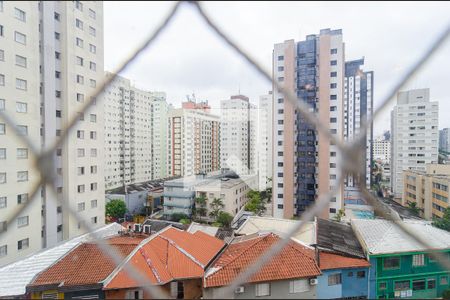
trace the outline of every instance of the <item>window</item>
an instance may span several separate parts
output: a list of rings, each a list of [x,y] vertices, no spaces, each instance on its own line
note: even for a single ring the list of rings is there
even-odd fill
[[[357,274],[357,278],[365,278],[365,271],[358,271]]]
[[[91,208],[96,208],[98,204],[97,201],[98,200],[91,200]]]
[[[79,93],[77,93],[77,101],[80,102],[84,102],[84,95]]]
[[[17,148],[17,152],[16,150],[17,155],[17,159],[28,159],[28,149],[26,148]]]
[[[97,224],[97,216],[91,218],[91,223],[96,224]]]
[[[17,174],[17,181],[20,182],[28,181],[28,171],[18,171]]]
[[[22,216],[24,217],[19,217],[17,218],[17,222],[18,228],[28,226],[29,224],[29,217],[27,216]]]
[[[28,127],[24,125],[18,125],[17,128],[19,132],[19,135],[24,136],[26,136],[28,133]]]
[[[91,157],[97,157],[97,149],[93,148],[91,150]]]
[[[289,282],[289,293],[293,294],[294,293],[298,293],[302,292],[309,291],[309,284],[307,280],[293,280]]]
[[[61,118],[62,114],[61,110],[56,110],[56,116],[57,118]]]
[[[55,71],[55,78],[61,78],[61,73],[59,71]]]
[[[56,155],[58,156],[62,156],[62,149],[56,149]]]
[[[0,209],[2,208],[6,208],[7,206],[7,197],[0,197]]]
[[[440,285],[447,285],[448,283],[448,276],[440,276]]]
[[[4,172],[0,173],[0,184],[6,183],[7,179],[6,181],[6,174],[7,173]]]
[[[90,86],[93,88],[97,87],[96,86],[96,81],[92,79],[90,79]]]
[[[85,149],[82,148],[78,148],[77,151],[78,157],[84,157],[85,155]]]
[[[331,60],[330,63],[331,66],[333,66],[337,65],[337,60]]]
[[[90,114],[90,121],[94,123],[96,123],[96,115],[94,114]]]
[[[328,286],[336,285],[341,284],[341,273],[337,273],[335,274],[330,274],[328,277]]]
[[[256,284],[255,287],[255,296],[258,297],[265,296],[269,296],[270,294],[270,283],[262,283],[260,284]]]
[[[16,78],[16,89],[25,90],[27,90],[27,81],[22,79]]]
[[[84,193],[85,189],[85,186],[83,185],[78,185],[77,188],[78,193]]]
[[[84,84],[84,77],[81,75],[77,75],[77,80],[76,78],[77,83],[82,84]]]
[[[3,74],[0,74],[0,86],[4,86],[5,84],[5,78]]]
[[[74,1],[75,6],[78,10],[83,11],[83,4],[79,1]]]
[[[89,34],[95,37],[96,35],[96,29],[90,26],[89,29]]]
[[[0,61],[4,61],[4,50],[0,50]]]
[[[284,67],[282,66],[278,66],[278,71],[284,71]]]
[[[4,34],[3,25],[0,25],[0,36],[3,36]]]
[[[420,279],[422,280],[413,280],[412,282],[412,286],[414,291],[419,290],[425,290],[425,279]]]
[[[76,64],[82,66],[83,66],[83,58],[82,57],[76,56]]]
[[[417,255],[413,255],[412,260],[412,265],[415,266],[424,266],[425,264],[425,258],[424,254],[419,254]]]
[[[23,34],[19,32],[15,31],[15,41],[21,44],[26,45],[26,35]]]
[[[77,138],[82,139],[84,139],[84,130],[77,130]]]
[[[76,20],[76,27],[82,30],[83,28],[83,22],[81,20],[77,19]]]
[[[330,86],[330,88],[337,88],[337,84],[335,83],[331,83]]]
[[[6,256],[7,254],[7,245],[2,245],[4,246],[0,246],[0,257]]]
[[[384,258],[383,263],[383,268],[386,269],[396,269],[400,267],[400,257],[393,257],[389,258]]]
[[[330,95],[330,100],[337,100],[337,95]]]
[[[336,208],[330,208],[329,211],[331,213],[336,213]]]
[[[60,14],[55,12],[54,15],[54,19],[58,21],[60,21]]]
[[[27,66],[27,61],[26,57],[21,56],[17,55],[15,57],[15,63],[18,67],[19,66],[26,68]]]
[[[84,46],[84,43],[82,39],[78,38],[76,38],[76,45],[81,48],[85,47]]]
[[[81,202],[77,204],[77,210],[80,211],[84,211],[85,209],[85,203],[83,202]]]
[[[283,61],[284,60],[284,56],[278,56],[278,61]]]
[[[96,12],[91,9],[89,9],[89,17],[90,17],[95,20],[96,18]]]
[[[95,71],[96,71],[96,63],[92,62],[90,62],[90,70]]]
[[[16,112],[21,113],[27,113],[27,103],[21,102],[16,102]]]
[[[56,32],[54,33],[55,37],[56,40],[60,40],[60,33]]]
[[[436,281],[433,277],[433,279],[428,279],[427,284],[427,289],[435,289],[436,287]]]
[[[90,138],[94,140],[98,139],[97,138],[97,135],[95,131],[91,131],[90,134]]]
[[[78,175],[84,175],[85,171],[84,173],[84,167],[78,167]]]
[[[0,148],[0,159],[2,160],[6,159],[6,148]]]
[[[91,183],[90,187],[91,191],[96,191],[97,189],[97,183]]]
[[[21,194],[17,195],[17,203],[20,204],[26,203],[28,200],[28,195],[26,192],[25,194]]]
[[[410,288],[410,281],[408,280],[404,280],[406,281],[398,281],[394,282],[394,290],[409,290]]]
[[[61,53],[60,52],[56,52],[55,50],[55,58],[59,60],[61,57]]]
[[[25,238],[27,239],[23,239],[19,241],[18,242],[18,250],[20,250],[27,249],[29,246],[29,238]]]
[[[5,124],[4,123],[0,123],[0,135],[4,135],[6,131],[5,126]]]
[[[337,77],[337,72],[331,72],[330,75],[330,77]]]
[[[64,225],[60,224],[62,225],[58,225],[57,228],[57,232],[61,232],[62,230],[62,226]]]
[[[379,285],[379,290],[383,290],[387,289],[387,283],[385,282],[380,282]]]
[[[334,48],[330,50],[330,53],[333,54],[337,54],[337,50],[338,49]]]
[[[337,122],[337,118],[330,118],[330,123],[336,123]]]
[[[96,46],[91,44],[89,44],[89,51],[94,54],[96,53]]]
[[[61,91],[57,90],[55,90],[55,97],[57,98],[61,98]]]
[[[21,21],[26,22],[26,13],[23,11],[17,8],[15,8],[15,18]]]

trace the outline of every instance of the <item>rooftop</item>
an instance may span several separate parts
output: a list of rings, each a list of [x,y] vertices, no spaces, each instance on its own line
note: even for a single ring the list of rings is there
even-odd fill
[[[299,225],[300,221],[269,217],[249,216],[246,220],[235,232],[236,235],[247,235],[256,233],[262,231],[267,231],[274,232],[278,234],[283,236],[293,229],[293,227]],[[300,241],[309,245],[315,243],[315,226],[314,222],[306,222],[302,229],[292,236],[294,239]]]
[[[320,248],[329,250],[337,253],[344,254],[352,256],[361,258],[365,258],[364,252],[351,226],[337,222],[318,218],[317,221],[317,244]]]
[[[206,266],[217,254],[224,246],[224,242],[201,231],[197,231],[193,234],[173,227],[169,227],[150,237],[140,244],[127,258],[124,264],[114,271],[105,282],[104,289],[114,289],[134,287],[138,286],[137,282],[127,274],[124,267],[132,265],[139,271],[146,281],[156,285],[162,285],[176,279],[197,278],[202,278],[204,274],[204,270]]]
[[[100,238],[104,238],[115,235],[122,229],[122,226],[116,223],[113,223],[102,227],[92,233],[85,234],[66,241],[54,247],[40,251],[14,263],[5,266],[0,269],[0,297],[12,296],[17,295],[22,295],[26,293],[26,287],[36,275],[47,268],[80,244],[94,239],[94,237]]]
[[[127,192],[130,193],[142,191],[153,191],[162,190],[164,186],[164,182],[168,180],[171,180],[180,177],[172,177],[170,178],[153,180],[144,182],[127,185]],[[111,190],[106,191],[107,194],[125,194],[125,187],[122,186]]]
[[[271,248],[274,243],[280,241],[280,237],[272,233],[266,233],[237,238],[231,243],[206,272],[204,282],[204,287],[216,287],[230,284],[239,274],[251,265],[266,251]],[[320,275],[320,271],[314,259],[314,250],[301,245],[293,241],[289,241],[287,245],[263,267],[246,282],[262,282],[294,278],[306,278]]]
[[[179,229],[183,230],[187,227],[184,224],[177,222],[163,220],[151,219],[146,219],[143,224],[144,225],[150,225],[150,228],[151,232],[158,232],[167,227],[172,226]]]
[[[370,263],[366,259],[360,258],[347,257],[342,255],[326,252],[321,251],[319,255],[319,264],[321,270],[342,269],[347,268],[353,268],[370,267]]]
[[[391,221],[379,219],[371,220],[356,219],[351,221],[353,227],[362,244],[363,248],[371,255],[398,253],[409,252],[424,251],[429,250],[412,239]],[[450,233],[444,230],[439,229],[431,225],[430,221],[404,220],[403,224],[421,238],[426,240],[432,249],[446,249],[450,248]]]

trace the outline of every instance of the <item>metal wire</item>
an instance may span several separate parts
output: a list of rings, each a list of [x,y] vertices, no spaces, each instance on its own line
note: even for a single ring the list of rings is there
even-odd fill
[[[257,272],[285,247],[293,235],[302,230],[305,224],[326,208],[334,194],[342,187],[344,179],[347,175],[359,176],[360,167],[352,159],[363,151],[360,141],[366,138],[366,131],[369,125],[390,102],[398,91],[418,72],[443,44],[450,34],[450,23],[445,29],[411,67],[392,88],[386,97],[381,101],[381,105],[361,127],[359,137],[350,142],[344,143],[341,137],[332,134],[327,126],[310,110],[310,106],[291,91],[280,84],[246,51],[235,42],[217,26],[199,2],[189,1],[188,3],[197,9],[198,14],[215,33],[253,68],[283,94],[287,100],[293,104],[301,115],[306,120],[338,147],[343,154],[342,159],[342,167],[339,171],[338,184],[328,193],[320,195],[318,199],[302,216],[299,223],[290,230],[279,242],[275,244],[252,264],[248,269],[238,274],[231,284],[221,291],[223,297],[233,292],[235,288],[244,283]],[[39,170],[41,177],[31,189],[29,201],[11,212],[6,219],[8,226],[16,219],[24,209],[33,203],[38,196],[40,186],[47,185],[55,192],[55,166],[52,158],[55,151],[66,141],[78,122],[78,116],[73,116],[64,129],[59,139],[47,149],[41,151],[39,145],[35,145],[27,136],[18,136],[20,142],[26,145],[35,159],[32,166]],[[183,2],[176,2],[161,23],[119,66],[110,77],[105,77],[102,82],[95,90],[82,108],[83,113],[87,113],[94,103],[101,104],[102,94],[119,73],[123,72],[145,49],[152,45],[173,19],[180,6]],[[144,281],[141,272],[132,265],[124,265],[122,257],[109,245],[101,241],[88,221],[78,214],[68,202],[66,207],[70,215],[84,225],[88,231],[93,233],[98,246],[119,266],[123,266],[128,274],[153,298],[168,298],[167,292],[159,286],[150,284]],[[399,229],[425,248],[432,250],[425,240],[418,236],[403,224],[397,214],[382,205],[380,201],[368,191],[363,180],[359,180],[359,187],[364,197],[380,216],[392,221]],[[7,125],[12,128],[16,135],[20,133],[16,126],[17,122],[0,110],[0,119],[4,120]],[[440,262],[443,267],[450,270],[450,262],[440,253],[431,252],[430,255]],[[1,237],[6,232],[0,232]]]

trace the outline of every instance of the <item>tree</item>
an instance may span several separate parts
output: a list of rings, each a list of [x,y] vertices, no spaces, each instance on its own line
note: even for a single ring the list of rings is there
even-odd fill
[[[106,203],[105,210],[106,216],[117,219],[119,218],[123,218],[125,214],[127,211],[126,205],[124,201],[120,199],[113,199]]]
[[[247,194],[248,199],[249,199],[246,205],[245,206],[245,210],[250,211],[254,213],[259,216],[261,216],[263,212],[264,213],[266,209],[264,201],[262,199],[261,195],[258,191],[250,190]]]
[[[433,220],[432,225],[438,228],[450,231],[450,207],[447,207],[444,212],[444,214],[442,218],[433,218]]]
[[[172,221],[177,222],[178,222],[183,219],[188,219],[188,216],[186,214],[182,213],[173,213],[170,217]]]
[[[219,223],[224,227],[225,227],[229,228],[233,219],[233,218],[230,214],[226,212],[220,211],[217,218],[217,222]]]
[[[214,198],[212,202],[210,204],[211,211],[209,214],[210,217],[217,221],[219,214],[224,207],[224,204],[221,198]]]
[[[192,211],[192,215],[193,219],[196,219],[197,217],[201,217],[199,218],[206,216],[207,212],[206,204],[206,200],[205,196],[201,196],[194,199],[194,207]]]
[[[343,209],[339,209],[338,213],[334,216],[334,219],[339,222],[341,221],[343,216],[345,216],[345,211]]]
[[[416,215],[419,215],[419,213],[421,210],[418,206],[417,208],[417,203],[415,202],[408,202],[408,207],[411,212]]]

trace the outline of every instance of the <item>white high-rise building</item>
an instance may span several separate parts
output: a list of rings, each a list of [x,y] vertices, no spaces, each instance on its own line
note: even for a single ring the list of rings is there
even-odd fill
[[[251,104],[248,97],[241,95],[237,95],[221,101],[220,147],[221,169],[234,171],[239,175],[247,175],[255,173],[257,160],[256,153],[256,119],[257,117],[255,105]]]
[[[390,140],[383,139],[385,138],[383,137],[379,137],[374,140],[373,145],[373,159],[378,160],[376,159],[380,159],[383,163],[390,164],[391,154],[391,144]]]
[[[445,128],[439,131],[439,150],[449,153],[450,153],[450,128]]]
[[[61,241],[86,232],[84,221],[96,228],[104,224],[104,188],[103,165],[103,126],[103,108],[95,104],[85,115],[80,110],[103,76],[103,2],[78,2],[46,1],[36,2],[0,1],[0,108],[16,120],[21,135],[26,135],[39,147],[45,149],[54,144],[64,128],[72,118],[78,116],[80,121],[64,143],[54,153],[55,170],[46,170],[55,173],[56,196],[49,186],[42,187],[33,203],[7,228],[3,227],[0,245],[0,266],[45,247],[50,247]],[[31,162],[32,156],[28,148],[17,140],[13,130],[0,121],[0,223],[18,206],[30,201],[31,187],[40,179]],[[69,207],[85,220],[81,223],[69,213]]]
[[[264,190],[268,187],[272,187],[272,181],[270,180],[272,177],[272,92],[269,92],[269,94],[260,96],[259,102],[258,115],[258,138],[257,143],[258,169],[257,167],[259,189]]]
[[[402,198],[403,182],[402,171],[410,169],[412,170],[425,171],[426,164],[434,163],[438,163],[438,114],[439,102],[430,102],[429,89],[417,89],[398,93],[397,98],[397,104],[391,112],[391,188],[395,198]]]
[[[219,154],[220,138],[220,117],[210,113],[210,107],[206,102],[196,103],[189,101],[183,103],[182,108],[171,110],[168,115],[168,142],[167,146],[168,172],[168,176],[190,176],[200,174],[204,174],[220,170],[220,158]]]
[[[165,93],[159,92],[151,92],[136,88],[125,78],[117,76],[103,94],[103,102],[105,113],[105,188],[109,190],[122,186],[166,177],[164,173],[165,169],[162,162],[166,162],[165,155],[166,151],[167,111],[168,106],[165,100]],[[107,72],[106,76],[111,78],[112,74]]]

